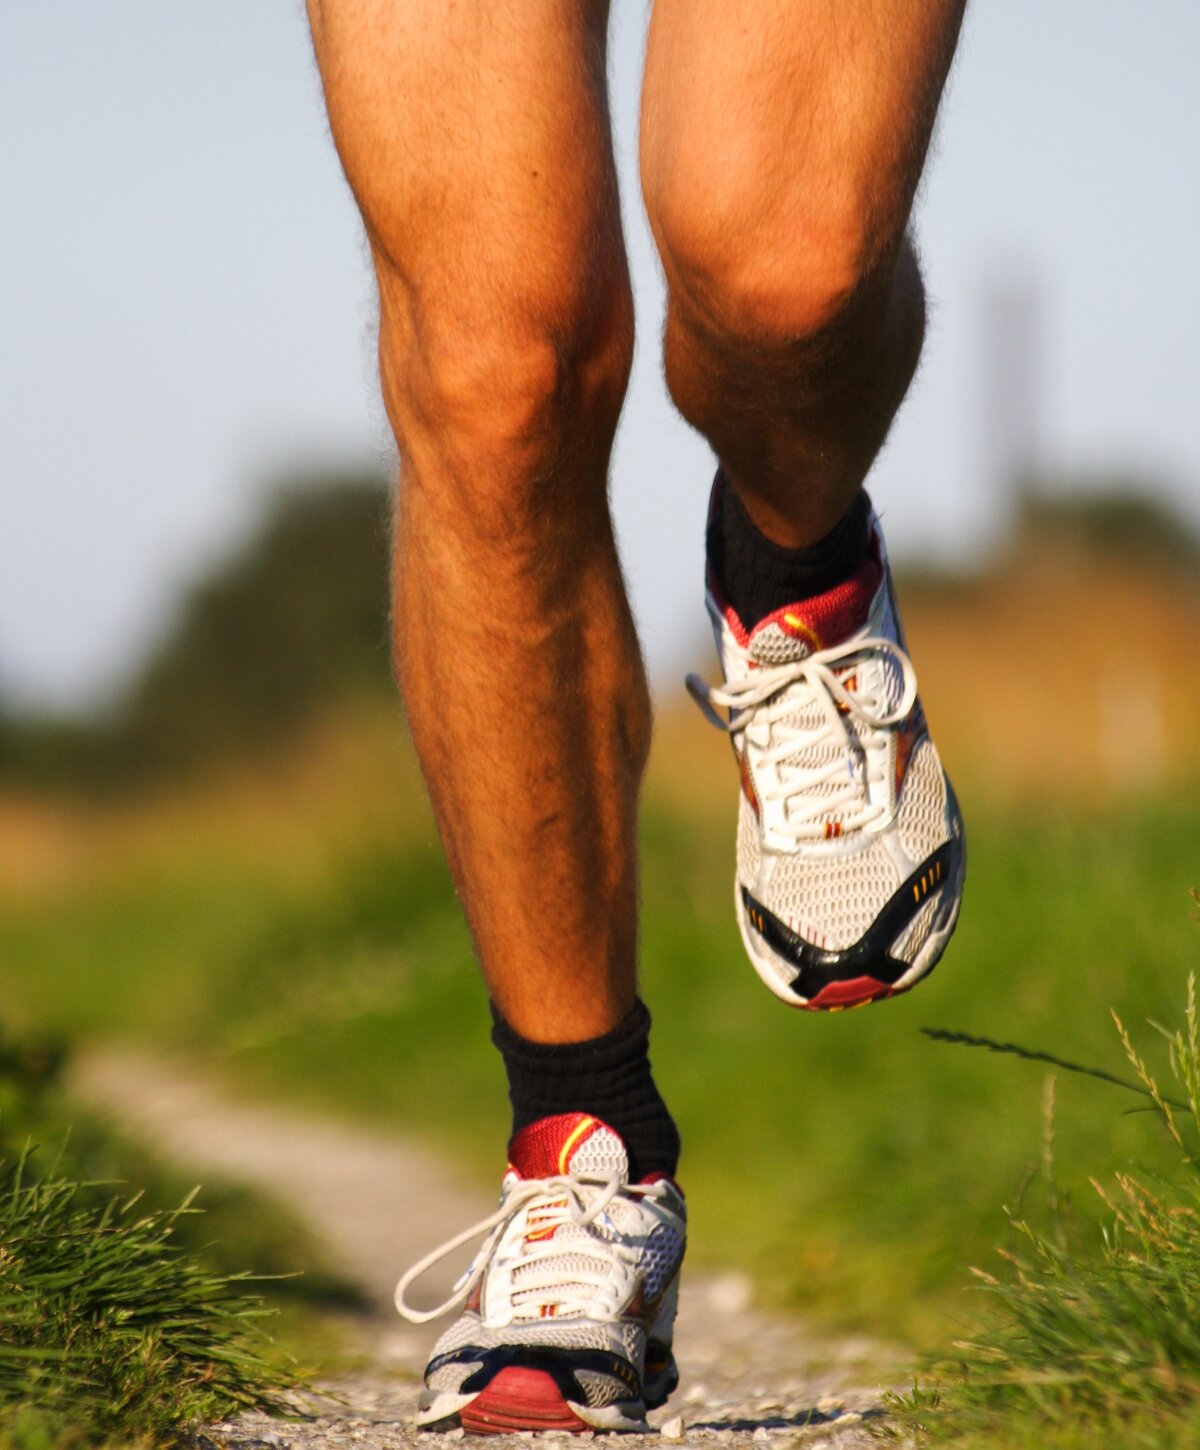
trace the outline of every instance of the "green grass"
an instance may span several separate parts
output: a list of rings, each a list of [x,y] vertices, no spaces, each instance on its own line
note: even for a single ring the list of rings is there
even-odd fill
[[[1194,958],[1195,929],[1187,917],[1187,892],[1199,876],[1200,807],[1192,794],[1089,814],[967,807],[971,856],[964,920],[946,961],[920,991],[881,1007],[832,1017],[790,1012],[765,993],[744,960],[731,914],[732,802],[722,790],[719,805],[685,814],[653,794],[644,825],[644,993],[655,1015],[655,1069],[682,1125],[696,1259],[746,1264],[770,1298],[901,1343],[938,1344],[968,1312],[963,1269],[984,1259],[1038,1150],[1039,1081],[1020,1065],[928,1040],[923,1025],[1018,1041],[1080,1059],[1104,1054],[1099,1025],[1112,1005],[1130,1021],[1166,1015]],[[287,830],[275,856],[206,850],[160,852],[119,870],[82,875],[48,899],[13,900],[0,914],[0,986],[13,1011],[73,1036],[101,1033],[175,1043],[256,1086],[449,1143],[487,1180],[502,1169],[506,1106],[500,1069],[487,1041],[487,1010],[465,931],[425,813],[410,802],[394,829],[342,834],[315,871],[289,876]],[[1116,1110],[1120,1089],[1072,1081],[1061,1088],[1062,1191],[1096,1222],[1085,1172],[1137,1162],[1156,1172],[1167,1162],[1164,1148]]]
[[[73,1432],[100,1440],[128,1434],[155,1444],[172,1438],[190,1423],[245,1408],[282,1408],[273,1386],[280,1381],[279,1366],[269,1363],[248,1330],[267,1311],[239,1280],[211,1271],[174,1241],[174,1230],[188,1203],[171,1212],[145,1210],[138,1195],[113,1197],[100,1206],[54,1166],[42,1175],[27,1176],[30,1160],[23,1157],[0,1173],[0,1407],[60,1436]]]
[[[285,1209],[237,1186],[219,1184],[202,1194],[142,1149],[65,1101],[60,1090],[61,1052],[44,1042],[2,1040],[0,1048],[0,1445],[22,1449],[89,1444],[174,1444],[192,1423],[249,1407],[282,1408],[278,1391],[297,1381],[298,1367],[275,1334],[284,1305],[290,1342],[312,1343],[308,1328],[315,1305],[345,1304],[350,1289],[324,1264],[321,1250]]]
[[[1062,1202],[1056,1165],[1055,1077],[1046,1077],[1040,1206],[1020,1205],[1009,1212],[1010,1240],[997,1271],[975,1270],[988,1304],[971,1334],[933,1369],[937,1389],[917,1387],[893,1405],[898,1430],[920,1425],[931,1439],[955,1443],[1194,1445],[1200,1426],[1200,1058],[1200,1013],[1191,976],[1182,1028],[1160,1032],[1167,1042],[1171,1086],[1166,1092],[1118,1016],[1116,1029],[1134,1079],[1128,1085],[1144,1099],[1143,1133],[1159,1133],[1172,1147],[1175,1163],[1161,1176],[1120,1171],[1091,1183],[1102,1215],[1102,1237],[1088,1231]],[[1074,1065],[1069,1070],[1090,1077],[1091,1069]]]

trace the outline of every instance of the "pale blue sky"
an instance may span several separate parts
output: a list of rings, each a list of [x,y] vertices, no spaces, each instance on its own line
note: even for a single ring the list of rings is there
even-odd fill
[[[389,446],[373,381],[373,296],[356,217],[330,148],[299,0],[214,0],[193,8],[146,0],[41,0],[0,14],[0,685],[34,703],[75,703],[104,694],[162,626],[180,583],[241,533],[260,506],[264,482],[290,464],[387,456]],[[1005,515],[978,444],[981,359],[980,296],[989,279],[1011,273],[1034,279],[1042,300],[1042,451],[1050,467],[1149,470],[1200,523],[1200,164],[1199,7],[1189,0],[1134,6],[1126,0],[977,0],[968,15],[917,217],[935,311],[922,372],[871,483],[895,553],[953,557],[985,548]],[[636,101],[644,20],[642,0],[615,0],[611,67],[617,142],[639,313],[639,357],[614,464],[613,498],[635,605],[659,689],[671,689],[678,661],[702,632],[700,541],[710,465],[705,448],[672,415],[658,376],[661,288],[634,184]]]

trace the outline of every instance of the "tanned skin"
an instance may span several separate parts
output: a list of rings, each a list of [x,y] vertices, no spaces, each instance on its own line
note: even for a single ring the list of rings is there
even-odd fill
[[[607,0],[309,0],[309,14],[335,141],[363,217],[379,284],[381,386],[401,458],[394,555],[394,655],[407,713],[441,834],[493,1000],[516,1031],[534,1042],[578,1042],[611,1030],[635,1000],[637,944],[636,812],[652,723],[645,676],[616,552],[607,496],[608,459],[632,360],[633,308],[619,214],[605,91]],[[916,369],[925,319],[920,275],[906,230],[964,1],[655,0],[644,85],[641,158],[644,196],[670,288],[664,364],[678,408],[709,439],[758,527],[784,546],[814,543],[839,520],[862,482]]]

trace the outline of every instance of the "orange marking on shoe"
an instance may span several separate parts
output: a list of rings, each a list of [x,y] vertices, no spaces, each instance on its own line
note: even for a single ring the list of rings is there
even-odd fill
[[[576,1126],[566,1140],[561,1148],[558,1161],[558,1172],[566,1176],[571,1153],[579,1141],[596,1125],[597,1121],[594,1117],[586,1116]]]
[[[821,640],[815,630],[802,619],[789,611],[784,614],[784,623],[795,633],[810,642],[813,649],[818,650],[822,648]]]
[[[757,816],[761,814],[759,802],[750,771],[746,753],[744,750],[739,752],[735,745],[734,750],[738,765],[741,785],[743,793]]]
[[[916,746],[927,733],[927,726],[921,705],[918,701],[909,717],[896,731],[896,749],[894,779],[895,796],[899,799]]]
[[[527,1243],[540,1242],[552,1237],[560,1225],[556,1222],[544,1227],[545,1220],[553,1216],[552,1211],[567,1209],[567,1199],[561,1199],[546,1204],[538,1211],[530,1213],[527,1221],[532,1227],[523,1240]]]

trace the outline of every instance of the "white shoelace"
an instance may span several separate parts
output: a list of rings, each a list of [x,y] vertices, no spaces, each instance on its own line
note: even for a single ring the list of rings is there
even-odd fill
[[[602,1258],[599,1244],[593,1249],[574,1238],[568,1249],[554,1243],[553,1230],[567,1223],[583,1227],[594,1223],[619,1193],[655,1199],[663,1195],[662,1184],[625,1184],[615,1175],[605,1181],[563,1176],[518,1181],[506,1194],[496,1211],[426,1255],[404,1274],[395,1291],[395,1304],[401,1315],[415,1324],[430,1321],[465,1301],[486,1270],[493,1251],[515,1216],[538,1200],[546,1200],[510,1269],[542,1266],[539,1272],[523,1273],[511,1296],[514,1306],[522,1311],[520,1317],[539,1317],[542,1304],[554,1304],[559,1315],[585,1311],[602,1318],[618,1312],[619,1306],[596,1305],[594,1296],[610,1278],[609,1267]],[[427,1311],[416,1309],[405,1298],[406,1291],[422,1275],[455,1250],[485,1232],[489,1235],[445,1303]],[[602,1252],[634,1265],[638,1251],[621,1241],[615,1227]],[[586,1286],[587,1295],[563,1293],[567,1286]],[[566,1253],[572,1258],[569,1270],[553,1264]],[[583,1267],[581,1259],[594,1258],[598,1266],[595,1271]]]
[[[824,838],[826,821],[836,817],[848,831],[867,828],[887,815],[887,806],[868,786],[882,784],[886,741],[881,733],[905,720],[918,698],[915,671],[906,653],[894,641],[875,636],[851,640],[779,666],[755,667],[748,652],[735,647],[747,669],[743,676],[722,686],[711,686],[694,674],[687,676],[687,688],[711,724],[733,735],[742,731],[765,710],[770,744],[757,755],[756,783],[762,800],[783,803],[773,823],[776,831],[798,841]],[[892,709],[871,693],[849,690],[834,672],[873,655],[894,661],[903,682],[900,701]],[[796,726],[794,717],[815,701],[822,717],[815,727]],[[852,731],[847,719],[859,721],[866,732]],[[761,786],[759,776],[768,780],[773,765],[775,784]],[[862,783],[855,776],[855,757],[862,763]],[[729,710],[728,719],[719,715],[717,706]],[[817,763],[800,764],[805,756]]]

